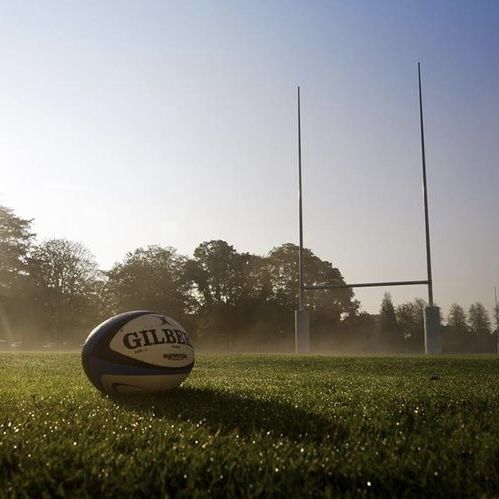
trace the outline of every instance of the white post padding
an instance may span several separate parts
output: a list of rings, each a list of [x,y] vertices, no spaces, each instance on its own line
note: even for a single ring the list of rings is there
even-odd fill
[[[424,309],[424,328],[425,350],[425,354],[438,354],[442,353],[440,324],[440,309],[436,306],[426,306]]]
[[[295,311],[295,354],[303,354],[310,353],[310,332],[309,313],[308,309],[304,308]]]

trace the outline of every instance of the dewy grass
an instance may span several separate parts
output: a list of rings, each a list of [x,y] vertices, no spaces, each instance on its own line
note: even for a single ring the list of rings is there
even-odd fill
[[[495,358],[425,358],[421,357],[357,358],[199,355],[193,373],[179,389],[161,396],[112,398],[100,394],[83,375],[78,354],[0,353],[0,496],[14,497],[65,496],[177,496],[283,497],[376,495],[381,496],[499,496],[499,361]]]

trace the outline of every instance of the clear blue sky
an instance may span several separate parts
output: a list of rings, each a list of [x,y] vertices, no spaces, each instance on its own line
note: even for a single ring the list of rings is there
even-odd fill
[[[65,237],[85,242],[104,269],[134,248],[153,243],[168,244],[189,255],[201,241],[222,237],[240,250],[262,254],[285,241],[297,241],[296,85],[302,86],[305,244],[321,257],[332,261],[349,281],[425,278],[424,228],[422,206],[416,63],[422,61],[426,121],[428,174],[436,301],[446,310],[454,300],[467,307],[479,299],[491,310],[494,286],[499,283],[499,1],[288,2],[38,1],[0,3],[0,201],[25,217],[34,217],[38,238]],[[357,290],[365,310],[377,311],[384,289]],[[425,288],[392,288],[395,303],[426,295]]]

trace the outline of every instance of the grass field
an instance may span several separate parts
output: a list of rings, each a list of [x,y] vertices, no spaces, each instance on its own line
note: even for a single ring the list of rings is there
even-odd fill
[[[0,353],[0,496],[167,496],[276,496],[280,497],[377,495],[382,496],[499,496],[499,361],[494,358],[351,358],[272,356],[227,356],[199,355],[192,374],[180,389],[163,396],[134,399],[113,399],[102,395],[84,378],[78,353]]]

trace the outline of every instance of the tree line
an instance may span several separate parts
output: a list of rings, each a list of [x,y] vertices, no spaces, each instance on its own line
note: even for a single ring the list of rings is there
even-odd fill
[[[81,243],[60,238],[37,242],[32,229],[32,220],[20,218],[11,208],[0,206],[0,341],[12,343],[16,341],[35,346],[51,344],[72,347],[82,343],[92,327],[114,314],[133,309],[149,309],[163,312],[181,322],[191,334],[197,347],[215,350],[289,351],[293,344],[294,318],[298,288],[297,245],[286,243],[274,248],[265,256],[239,252],[224,240],[213,240],[200,243],[191,257],[181,255],[174,247],[155,245],[139,248],[128,253],[108,271],[100,270],[92,253]],[[363,312],[351,289],[309,292],[307,303],[311,313],[312,345],[317,349],[371,351],[423,351],[422,311],[425,304],[421,299],[394,307],[389,296],[385,294],[379,316]],[[471,307],[467,318],[462,309],[452,308],[448,327],[458,337],[466,332],[467,344],[477,335],[491,334],[490,321],[484,307],[478,304]],[[343,275],[332,263],[319,258],[310,249],[304,249],[304,270],[309,284],[344,283]]]
[[[492,332],[492,324],[488,312],[481,302],[476,302],[470,306],[467,314],[461,305],[454,303],[450,306],[446,321],[441,320],[442,338],[442,349],[444,353],[497,353],[497,330]],[[427,303],[419,297],[412,302],[402,304],[395,307],[392,302],[390,294],[386,293],[382,301],[379,318],[379,329],[383,331],[382,340],[388,343],[382,350],[391,350],[413,352],[424,352],[424,309]],[[499,323],[499,307],[495,307],[494,312],[496,328]]]

